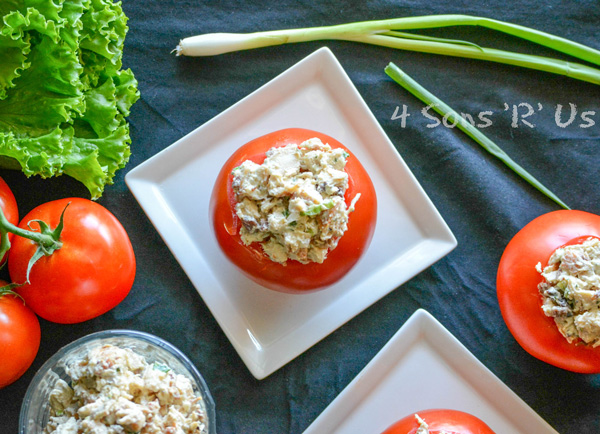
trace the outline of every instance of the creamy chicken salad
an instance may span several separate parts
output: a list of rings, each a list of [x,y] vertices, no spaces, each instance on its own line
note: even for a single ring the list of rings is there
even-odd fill
[[[536,266],[544,279],[538,288],[543,298],[542,309],[546,315],[553,318],[560,332],[570,343],[581,342],[596,347],[600,344],[600,240],[593,238],[589,238],[582,243],[567,246],[557,249],[551,256],[546,267],[542,268],[541,263]]]
[[[45,433],[66,434],[86,433],[93,434],[207,434],[207,421],[204,401],[200,395],[194,391],[191,381],[186,376],[174,373],[168,366],[157,362],[149,364],[144,357],[127,348],[122,348],[111,345],[104,345],[93,348],[81,360],[67,367],[66,371],[71,378],[71,385],[60,379],[50,396],[50,419],[45,429]]]
[[[349,213],[353,211],[360,194],[356,195],[347,208],[344,198],[348,185],[348,175],[344,170],[348,155],[343,149],[333,149],[316,137],[297,144],[291,144],[269,150],[263,163],[257,164],[248,160],[233,170],[232,186],[237,202],[235,211],[242,223],[240,234],[242,241],[247,245],[258,241],[271,260],[283,264],[290,259],[305,263],[314,262],[321,263],[326,259],[328,252],[336,247],[340,238],[347,229]]]

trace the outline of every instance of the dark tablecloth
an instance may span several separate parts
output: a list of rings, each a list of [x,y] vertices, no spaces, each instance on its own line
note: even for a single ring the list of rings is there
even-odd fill
[[[418,308],[428,310],[488,368],[561,434],[600,432],[600,377],[578,374],[556,368],[530,356],[517,344],[503,321],[496,298],[496,271],[502,251],[516,232],[535,217],[559,208],[455,128],[426,128],[432,121],[419,114],[424,105],[384,75],[383,69],[391,60],[459,112],[474,114],[491,110],[493,123],[484,133],[573,208],[600,214],[599,162],[600,130],[600,87],[553,74],[480,61],[401,51],[340,41],[314,42],[254,50],[206,58],[181,58],[170,53],[181,37],[210,32],[243,32],[336,24],[355,21],[446,13],[460,13],[489,17],[540,29],[599,49],[600,5],[594,0],[571,2],[442,1],[432,2],[403,1],[333,2],[289,1],[250,1],[128,0],[123,5],[130,20],[123,65],[134,70],[142,93],[130,116],[132,158],[99,201],[118,217],[130,235],[138,262],[137,277],[130,295],[116,308],[98,318],[77,325],[58,325],[42,320],[42,344],[32,367],[19,381],[0,391],[0,433],[16,433],[21,400],[37,368],[63,345],[92,332],[116,327],[147,331],[168,340],[188,355],[204,376],[217,403],[218,433],[301,433],[353,379]],[[330,47],[376,117],[457,238],[459,246],[447,256],[395,290],[266,379],[258,381],[249,372],[196,291],[124,183],[124,174],[210,119],[322,46]],[[1,171],[1,175],[13,189],[23,214],[47,200],[71,196],[89,197],[83,187],[68,177],[45,180],[26,177],[19,172]],[[429,30],[429,35],[467,39],[480,45],[565,58],[548,50],[484,28]],[[570,103],[577,105],[578,119],[562,129],[554,117],[558,103],[568,110]],[[530,104],[535,114],[514,125],[511,112],[517,106],[522,115]],[[406,105],[411,115],[404,126],[393,115],[396,107]],[[580,114],[586,110],[595,124],[583,129]]]

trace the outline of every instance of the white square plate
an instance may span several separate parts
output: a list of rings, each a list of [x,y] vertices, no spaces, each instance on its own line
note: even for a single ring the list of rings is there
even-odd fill
[[[456,245],[455,238],[386,135],[329,49],[323,47],[205,124],[130,171],[126,176],[128,186],[200,294],[252,374],[259,379],[264,378],[300,354],[379,299],[450,252]],[[259,286],[242,275],[226,258],[218,246],[209,226],[208,205],[213,183],[222,165],[239,146],[261,135],[288,127],[308,128],[333,136],[347,146],[360,160],[372,178],[378,197],[378,221],[370,249],[349,274],[335,285],[321,292],[303,295],[276,293]]]
[[[307,429],[303,434],[355,434],[379,434],[399,419],[424,409],[441,408],[460,410],[474,415],[482,420],[496,433],[527,434],[558,434],[555,430],[482,364],[447,330],[425,310],[418,309],[372,360]]]

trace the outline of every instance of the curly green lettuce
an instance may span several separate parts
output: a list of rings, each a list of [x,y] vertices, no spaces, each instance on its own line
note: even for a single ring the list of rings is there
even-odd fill
[[[88,188],[93,199],[100,197],[106,184],[112,184],[116,171],[124,167],[130,156],[129,126],[126,120],[132,106],[139,97],[136,80],[130,69],[122,70],[122,55],[127,26],[127,20],[120,3],[109,0],[1,0],[0,5],[0,126],[0,167],[21,169],[27,176],[38,175],[45,178],[65,174],[78,180]]]

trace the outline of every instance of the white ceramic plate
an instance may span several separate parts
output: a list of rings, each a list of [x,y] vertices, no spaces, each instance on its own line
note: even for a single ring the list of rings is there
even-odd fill
[[[308,428],[303,434],[355,434],[379,434],[399,419],[418,411],[433,408],[447,408],[468,412],[483,420],[495,433],[528,434],[559,434],[482,364],[449,332],[432,316],[424,310],[418,309],[372,360]]]
[[[253,375],[262,379],[290,361],[386,294],[447,254],[456,246],[455,238],[401,158],[329,49],[323,47],[208,122],[132,170],[125,176],[128,186],[196,288]],[[209,227],[208,205],[213,183],[222,165],[239,146],[264,134],[287,127],[298,127],[316,130],[334,137],[346,145],[360,160],[372,177],[378,197],[378,221],[370,249],[349,274],[337,284],[321,292],[303,295],[275,293],[256,284],[242,275],[221,252]]]

